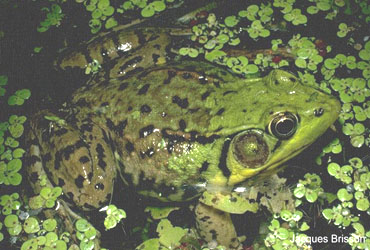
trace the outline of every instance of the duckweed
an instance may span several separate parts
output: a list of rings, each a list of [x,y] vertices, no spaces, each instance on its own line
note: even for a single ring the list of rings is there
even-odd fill
[[[65,15],[62,12],[62,11],[61,7],[57,4],[52,4],[50,8],[46,7],[42,7],[44,8],[40,9],[46,13],[46,18],[42,21],[41,21],[39,26],[37,27],[37,31],[40,32],[44,32],[48,30],[49,30],[50,27],[54,26],[58,27],[61,23],[61,22]]]
[[[320,195],[322,195],[324,191],[321,185],[322,182],[320,177],[318,175],[314,174],[307,173],[304,177],[306,179],[302,180],[299,180],[299,182],[295,188],[293,192],[294,196],[299,199],[303,198],[303,197],[310,203],[314,203],[318,199]]]
[[[109,205],[99,210],[102,211],[106,211],[107,216],[106,217],[104,221],[104,225],[107,231],[108,230],[113,228],[124,218],[126,218],[126,214],[124,210],[120,209],[119,209],[114,205]]]
[[[80,242],[80,246],[79,244],[81,250],[90,250],[94,249],[95,244],[94,241],[95,237],[96,239],[97,232],[95,228],[85,219],[80,219],[76,221],[75,226],[78,231],[76,234],[76,236]]]
[[[31,94],[30,90],[26,89],[21,89],[23,90],[17,90],[14,95],[11,95],[8,99],[8,105],[19,105],[17,106],[23,105],[25,100],[30,99],[28,98],[32,95]]]
[[[21,204],[19,200],[19,194],[17,193],[12,193],[11,195],[7,195],[7,194],[1,196],[0,199],[0,204],[2,208],[1,212],[2,212],[3,215],[8,215],[12,214],[13,210],[18,211],[21,205]]]

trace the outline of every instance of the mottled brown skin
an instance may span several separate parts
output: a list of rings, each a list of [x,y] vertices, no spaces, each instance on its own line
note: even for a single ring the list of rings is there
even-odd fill
[[[213,240],[224,246],[228,249],[238,249],[242,247],[239,241],[233,224],[231,218],[230,214],[200,203],[199,202],[195,209],[196,221],[197,227],[199,230],[200,234],[207,242],[211,242]]]

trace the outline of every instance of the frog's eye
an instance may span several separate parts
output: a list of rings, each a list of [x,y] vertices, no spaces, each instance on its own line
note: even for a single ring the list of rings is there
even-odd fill
[[[297,116],[291,113],[287,112],[283,112],[276,115],[271,121],[268,126],[268,129],[269,133],[281,139],[286,139],[292,136],[295,132],[297,128],[298,122],[299,121]]]

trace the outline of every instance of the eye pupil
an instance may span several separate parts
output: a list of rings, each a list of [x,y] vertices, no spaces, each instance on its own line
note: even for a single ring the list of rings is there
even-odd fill
[[[290,133],[294,128],[294,121],[293,121],[289,119],[285,119],[280,121],[276,124],[276,131],[281,134],[285,135]]]
[[[289,113],[283,113],[278,115],[270,122],[269,127],[269,132],[275,136],[281,139],[285,139],[291,136],[295,133],[297,126],[298,122],[298,118],[293,114]]]

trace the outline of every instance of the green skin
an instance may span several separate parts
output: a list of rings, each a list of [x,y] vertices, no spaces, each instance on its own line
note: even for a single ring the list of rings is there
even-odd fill
[[[263,78],[244,79],[216,66],[203,62],[174,62],[168,52],[173,40],[169,29],[136,29],[136,30],[116,32],[85,45],[87,49],[70,52],[57,62],[59,68],[85,67],[90,58],[97,59],[104,69],[84,86],[76,91],[65,107],[57,112],[41,111],[31,119],[31,130],[29,134],[29,176],[36,193],[41,187],[37,180],[42,175],[47,175],[50,186],[61,186],[67,200],[84,210],[98,208],[108,201],[113,191],[113,180],[119,175],[125,184],[135,186],[139,193],[165,201],[184,201],[196,198],[209,186],[231,187],[255,175],[269,172],[299,153],[318,138],[338,117],[340,105],[336,99],[313,88],[302,85],[294,75],[277,69]],[[240,248],[228,214],[217,211],[210,212],[211,207],[199,205],[195,213],[204,220],[198,220],[202,236],[208,240],[213,239],[231,248]],[[44,119],[45,114],[62,118],[64,123],[50,122]],[[276,117],[289,120],[283,127]],[[204,218],[204,214],[213,215],[214,219]],[[108,60],[111,68],[103,67]],[[206,221],[210,226],[202,226],[202,221]],[[287,134],[277,135],[276,130]]]

